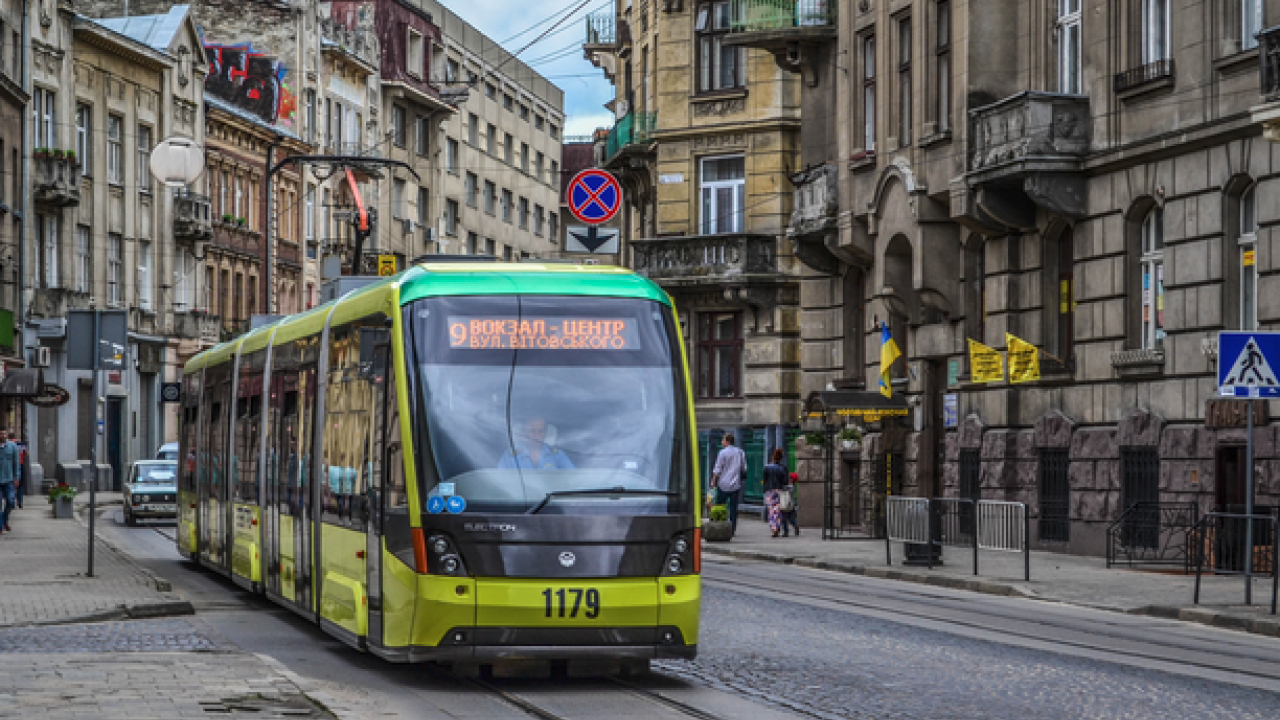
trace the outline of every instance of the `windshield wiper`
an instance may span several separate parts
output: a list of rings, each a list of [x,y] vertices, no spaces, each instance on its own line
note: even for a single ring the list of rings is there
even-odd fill
[[[637,489],[631,489],[620,486],[609,488],[552,491],[547,493],[543,500],[525,513],[528,514],[536,514],[548,504],[553,498],[561,496],[586,495],[598,495],[603,494],[608,495],[619,494],[658,495],[670,497],[676,497],[679,493],[672,491]]]

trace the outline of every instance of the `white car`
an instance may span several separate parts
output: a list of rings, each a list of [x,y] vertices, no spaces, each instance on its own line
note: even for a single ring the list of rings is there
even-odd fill
[[[140,518],[177,518],[176,486],[177,463],[173,461],[153,460],[142,460],[134,463],[128,481],[124,487],[124,517],[127,525],[134,526]]]
[[[178,442],[169,442],[162,445],[157,452],[156,459],[161,460],[167,460],[174,461],[178,460],[179,446]]]

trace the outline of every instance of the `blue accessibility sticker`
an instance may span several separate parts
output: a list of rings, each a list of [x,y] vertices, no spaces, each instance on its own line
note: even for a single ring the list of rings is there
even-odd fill
[[[445,511],[446,506],[446,502],[444,498],[439,496],[432,496],[428,498],[427,509],[430,514],[439,514]]]
[[[450,514],[457,514],[462,513],[466,507],[466,502],[463,497],[455,495],[448,498],[447,503],[447,507]]]

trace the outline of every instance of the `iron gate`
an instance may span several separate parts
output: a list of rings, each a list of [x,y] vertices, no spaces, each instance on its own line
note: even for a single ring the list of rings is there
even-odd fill
[[[1159,510],[1159,457],[1156,449],[1123,449],[1121,453],[1122,505],[1129,520],[1122,526],[1122,541],[1124,545],[1133,547],[1156,548],[1159,544],[1161,518]]]
[[[1040,541],[1065,543],[1069,541],[1070,528],[1069,513],[1070,494],[1069,475],[1069,456],[1067,450],[1055,450],[1045,449],[1040,452],[1039,501],[1040,508],[1038,530],[1038,536]]]
[[[864,526],[874,528],[875,537],[885,538],[885,497],[890,496],[896,497],[902,495],[903,461],[903,454],[890,452],[877,455],[873,464],[873,476],[869,479],[868,486],[874,501],[864,508],[864,512],[869,516],[865,518]]]

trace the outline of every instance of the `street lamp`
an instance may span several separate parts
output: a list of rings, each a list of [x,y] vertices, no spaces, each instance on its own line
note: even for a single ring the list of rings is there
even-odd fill
[[[149,168],[153,176],[167,187],[182,188],[193,182],[203,173],[205,166],[205,155],[203,149],[192,139],[180,136],[171,136],[158,144],[151,152]]]

